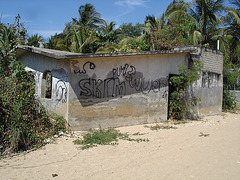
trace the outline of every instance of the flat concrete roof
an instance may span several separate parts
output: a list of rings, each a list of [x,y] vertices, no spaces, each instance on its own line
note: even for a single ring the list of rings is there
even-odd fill
[[[84,58],[103,57],[115,57],[126,56],[145,55],[165,54],[185,53],[198,53],[200,48],[199,46],[192,46],[176,47],[172,49],[174,50],[151,51],[132,52],[112,53],[76,53],[63,51],[50,49],[34,47],[30,46],[19,45],[18,47],[17,45],[17,57],[19,57],[26,53],[30,52],[33,53],[49,57],[60,60],[67,59],[75,59]]]

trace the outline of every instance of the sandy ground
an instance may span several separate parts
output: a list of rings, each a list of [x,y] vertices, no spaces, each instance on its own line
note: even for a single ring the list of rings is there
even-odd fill
[[[143,125],[118,128],[122,132],[126,132],[133,134],[138,132],[145,135],[130,136],[134,138],[148,138],[150,142],[132,142],[120,140],[119,145],[113,146],[100,146],[85,150],[79,150],[79,146],[73,144],[73,140],[77,137],[72,138],[66,136],[58,138],[55,143],[48,144],[42,148],[28,153],[23,153],[17,156],[5,158],[0,160],[0,179],[45,179],[77,179],[99,179],[103,180],[108,179],[124,179],[128,180],[137,179],[137,180],[158,179],[168,180],[169,179],[199,179],[206,180],[210,179],[223,180],[240,180],[240,114],[232,114],[228,113],[217,116],[206,117],[199,121],[195,121],[185,124],[176,125],[177,129],[170,129],[154,131],[147,128]],[[75,132],[75,136],[82,133],[83,132]],[[201,136],[202,133],[207,136]]]

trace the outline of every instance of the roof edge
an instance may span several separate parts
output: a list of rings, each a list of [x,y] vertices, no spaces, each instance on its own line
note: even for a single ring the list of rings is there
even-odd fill
[[[63,51],[50,49],[42,48],[35,47],[22,45],[18,45],[17,48],[17,57],[19,57],[24,54],[28,52],[30,52],[41,55],[49,57],[60,60],[63,59],[70,59],[85,58],[104,57],[112,57],[125,56],[144,55],[164,54],[183,53],[199,53],[201,48],[203,47],[197,46],[190,46],[176,47],[171,50],[151,51],[131,52],[111,53],[76,53]],[[215,51],[218,52],[220,51]]]

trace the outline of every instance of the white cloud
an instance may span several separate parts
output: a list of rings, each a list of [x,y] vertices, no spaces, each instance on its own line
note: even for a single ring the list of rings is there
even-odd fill
[[[146,7],[146,3],[149,1],[145,0],[119,0],[121,1],[116,1],[115,4],[119,6],[126,6],[127,5],[129,7],[139,6],[143,6]]]
[[[12,16],[8,14],[1,14],[0,12],[0,17],[3,18],[7,18]]]

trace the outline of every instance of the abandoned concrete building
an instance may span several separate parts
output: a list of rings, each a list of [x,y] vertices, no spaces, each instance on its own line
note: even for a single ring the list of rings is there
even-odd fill
[[[108,127],[115,127],[151,123],[167,120],[168,116],[169,92],[169,78],[170,76],[179,74],[178,69],[179,65],[185,65],[189,66],[197,60],[202,60],[204,64],[198,80],[193,84],[194,94],[201,99],[196,108],[197,115],[200,116],[212,115],[221,113],[222,109],[223,77],[223,53],[209,48],[195,46],[177,47],[169,51],[160,51],[115,53],[97,54],[87,54],[75,53],[25,46],[18,46],[17,51],[17,59],[25,66],[27,71],[32,71],[36,82],[36,94],[49,113],[55,113],[63,116],[68,122],[72,130],[88,130],[89,128]]]

